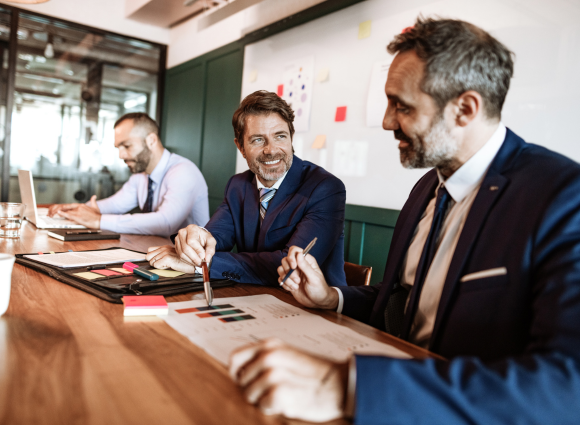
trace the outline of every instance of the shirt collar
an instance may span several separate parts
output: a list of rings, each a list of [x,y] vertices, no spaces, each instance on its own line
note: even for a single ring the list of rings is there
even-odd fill
[[[166,148],[164,151],[159,162],[149,176],[154,183],[159,184],[162,180],[165,174],[165,171],[170,158],[171,154]]]
[[[500,122],[496,130],[488,141],[465,163],[446,180],[437,169],[437,173],[441,184],[442,182],[450,195],[456,203],[460,202],[475,189],[479,186],[497,153],[503,144],[506,134],[506,128],[504,124]]]
[[[282,183],[288,172],[287,170],[282,177],[276,181],[276,183],[271,187],[267,189],[279,189],[279,188]],[[256,175],[256,179],[258,191],[265,187],[260,181],[260,180]]]

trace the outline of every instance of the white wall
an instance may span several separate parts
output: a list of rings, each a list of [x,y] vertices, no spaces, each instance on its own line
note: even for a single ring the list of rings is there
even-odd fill
[[[195,17],[171,29],[168,56],[167,67],[170,68],[218,48],[241,38],[246,34],[273,23],[320,3],[326,0],[264,0],[264,1],[237,13],[203,30],[198,30],[198,24],[205,14]]]
[[[125,0],[50,0],[49,2],[35,5],[30,5],[0,2],[9,5],[74,22],[125,35],[164,44],[169,44],[170,38],[170,30],[142,23],[125,18]]]

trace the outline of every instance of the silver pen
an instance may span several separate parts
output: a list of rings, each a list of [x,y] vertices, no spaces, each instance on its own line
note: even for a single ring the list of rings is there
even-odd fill
[[[203,273],[204,287],[205,297],[209,307],[210,305],[211,307],[213,300],[213,293],[212,289],[210,285],[210,280],[208,267],[207,263],[204,258],[201,264]]]

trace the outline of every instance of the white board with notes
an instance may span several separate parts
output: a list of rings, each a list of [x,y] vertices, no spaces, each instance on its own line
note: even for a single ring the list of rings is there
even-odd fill
[[[242,97],[261,89],[277,92],[291,87],[294,91],[292,105],[295,111],[310,102],[301,112],[301,130],[293,136],[297,156],[322,166],[340,178],[346,184],[348,204],[394,209],[401,209],[413,185],[428,170],[407,170],[401,166],[396,142],[392,133],[377,126],[387,104],[382,86],[392,57],[386,51],[386,45],[404,28],[412,25],[418,15],[437,16],[466,20],[487,30],[515,53],[515,72],[503,111],[503,123],[529,142],[540,144],[580,162],[580,138],[578,134],[580,111],[580,1],[552,0],[482,0],[368,0],[247,46],[245,52]],[[314,69],[309,71],[310,87],[290,83],[289,74],[299,75],[301,61]],[[248,169],[245,160],[238,154],[237,173]],[[347,107],[343,121],[336,121],[345,110],[337,111],[338,107]]]

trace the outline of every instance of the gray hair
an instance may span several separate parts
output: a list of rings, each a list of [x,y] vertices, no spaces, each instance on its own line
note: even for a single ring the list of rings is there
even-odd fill
[[[480,94],[484,101],[484,110],[488,118],[501,118],[501,112],[509,87],[513,71],[513,53],[483,29],[464,21],[448,19],[423,18],[419,16],[414,26],[406,29],[387,46],[387,51],[392,54],[413,50],[425,63],[425,75],[421,85],[422,91],[431,96],[442,110],[449,101],[456,98],[468,90],[473,90]]]

